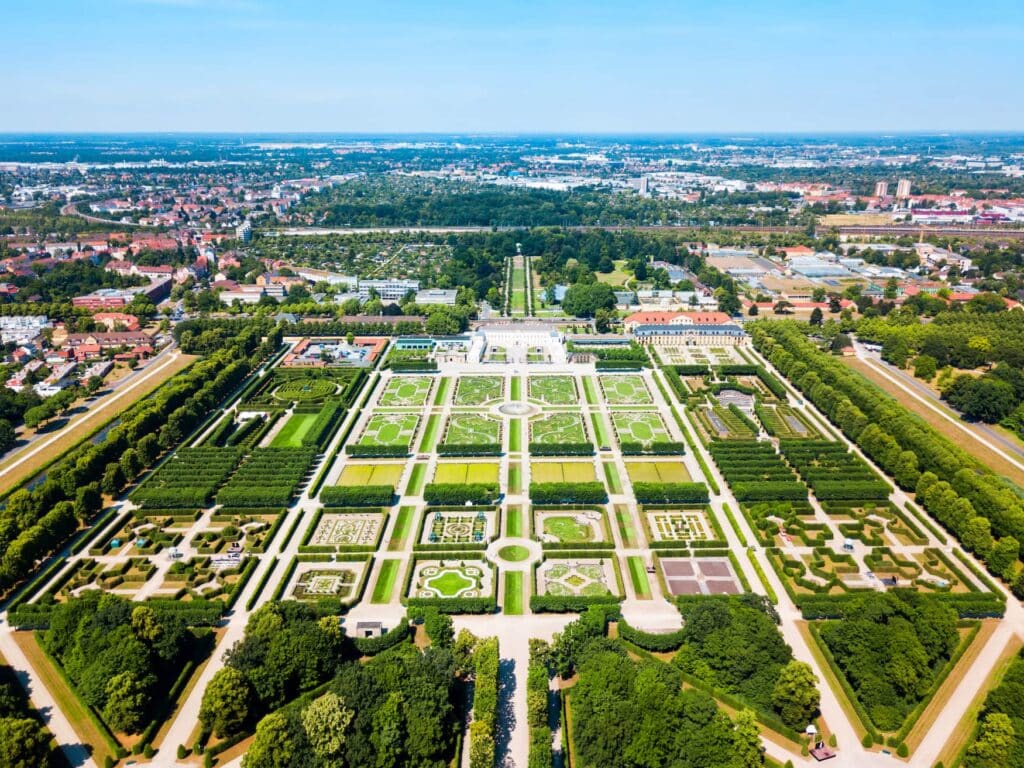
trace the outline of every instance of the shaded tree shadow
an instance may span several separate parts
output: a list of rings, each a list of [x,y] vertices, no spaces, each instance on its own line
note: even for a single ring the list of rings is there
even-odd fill
[[[511,739],[511,735],[516,726],[513,699],[517,686],[515,674],[516,665],[513,659],[500,659],[498,670],[498,679],[499,683],[498,694],[497,719],[495,732],[496,762],[497,766],[511,766],[515,765],[509,750]]]

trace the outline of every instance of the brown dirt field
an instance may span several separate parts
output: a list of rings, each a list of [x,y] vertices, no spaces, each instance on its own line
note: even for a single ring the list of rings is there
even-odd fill
[[[968,438],[968,434],[955,426],[933,410],[908,394],[901,388],[886,378],[870,365],[861,360],[851,357],[842,357],[842,361],[893,397],[908,410],[921,418],[941,434],[961,447],[993,471],[1019,485],[1024,487],[1024,472],[998,455],[991,452],[980,438]],[[975,434],[969,423],[963,422],[972,436]],[[940,409],[945,407],[940,404],[936,404]]]
[[[34,445],[27,446],[0,465],[0,493],[6,493],[37,473],[65,453],[93,434],[109,421],[155,390],[166,381],[196,360],[197,356],[179,355],[169,364],[115,400],[105,398],[98,404],[94,404],[87,413],[77,417],[71,426],[63,428],[58,438],[10,470],[6,469],[35,449]],[[155,368],[166,361],[157,361]],[[144,371],[139,378],[146,376]]]

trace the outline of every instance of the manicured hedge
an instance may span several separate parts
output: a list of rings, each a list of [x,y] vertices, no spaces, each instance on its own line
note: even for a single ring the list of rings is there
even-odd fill
[[[633,489],[636,500],[640,503],[707,503],[709,499],[708,488],[702,483],[665,483],[637,482],[633,484]]]
[[[531,483],[529,487],[529,495],[533,504],[546,504],[579,503],[583,504],[598,503],[605,503],[607,499],[607,493],[603,484],[598,482],[566,483]]]
[[[475,614],[492,613],[497,610],[496,597],[486,597],[472,598],[464,597],[462,598],[407,598],[406,603],[410,608],[415,607],[424,608],[428,607],[437,609],[440,613],[453,614]]]
[[[663,633],[650,633],[633,627],[623,618],[618,619],[618,631],[619,637],[639,647],[652,652],[668,652],[677,650],[683,643],[685,636],[685,629],[680,629],[673,632]]]
[[[632,442],[621,442],[620,447],[623,455],[643,455],[647,454],[658,455],[682,455],[686,453],[684,442],[664,441],[647,444]]]
[[[485,456],[500,455],[502,452],[502,447],[500,443],[486,444],[451,444],[445,443],[437,446],[436,451],[439,455],[454,456]]]
[[[350,444],[345,447],[345,452],[352,457],[403,457],[408,455],[410,451],[408,446],[400,445],[370,445]]]
[[[356,507],[371,506],[391,506],[394,502],[395,487],[390,485],[368,485],[366,486],[329,486],[322,489],[320,495],[321,502],[326,506],[337,507],[352,506]]]
[[[594,445],[592,442],[572,443],[543,443],[531,442],[528,447],[530,455],[539,456],[580,456],[593,455],[594,451]]]
[[[425,501],[429,504],[464,504],[468,502],[475,504],[491,504],[499,495],[499,489],[497,484],[452,484],[430,483],[425,486],[423,494]]]
[[[543,612],[560,613],[583,613],[591,606],[596,605],[616,605],[622,602],[623,598],[611,595],[597,596],[578,596],[538,595],[531,596],[530,603],[531,611],[537,613]]]

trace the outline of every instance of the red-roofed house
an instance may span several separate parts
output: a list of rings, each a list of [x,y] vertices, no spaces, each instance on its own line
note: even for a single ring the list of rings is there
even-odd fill
[[[643,325],[719,325],[731,323],[730,317],[726,313],[713,311],[643,311],[634,313],[626,317],[623,322],[626,330],[631,333],[636,327]]]

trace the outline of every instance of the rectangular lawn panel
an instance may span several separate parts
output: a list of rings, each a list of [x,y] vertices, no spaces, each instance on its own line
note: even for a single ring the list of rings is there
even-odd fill
[[[653,404],[653,399],[641,375],[627,374],[625,375],[607,375],[599,378],[604,398],[607,403],[615,405],[634,405]]]
[[[522,378],[517,376],[511,379],[511,392],[510,399],[514,401],[522,400]]]
[[[381,485],[397,486],[405,467],[404,463],[378,463],[376,464],[349,464],[342,471],[338,484],[344,486]]]
[[[458,380],[453,404],[457,406],[475,406],[488,404],[502,398],[504,389],[504,378],[499,376],[462,376]]]
[[[671,438],[667,428],[660,415],[654,412],[613,412],[610,416],[620,443],[637,443],[647,447],[655,443],[669,442]]]
[[[472,464],[463,462],[439,462],[432,482],[436,484],[459,484],[498,483],[499,466],[497,463],[476,463]]]
[[[638,599],[651,599],[651,594],[650,586],[642,556],[629,556],[627,560],[630,576],[636,595]]]
[[[599,412],[591,412],[591,421],[598,447],[610,447],[610,442],[607,428],[603,417]]]
[[[381,561],[378,577],[373,592],[371,599],[371,603],[380,604],[388,603],[391,597],[400,567],[402,561],[395,559],[387,559]]]
[[[589,405],[596,405],[598,401],[594,383],[592,377],[583,377],[582,379],[584,392],[586,401]]]
[[[444,404],[452,381],[450,377],[444,377],[439,380],[439,384],[433,401],[433,406],[440,406]]]
[[[518,452],[522,450],[522,423],[521,419],[510,419],[509,428],[509,452]]]
[[[414,496],[418,495],[422,492],[426,473],[427,465],[424,463],[416,463],[413,468],[406,492],[406,495]]]
[[[520,463],[511,463],[509,466],[509,478],[508,480],[509,488],[508,492],[514,494],[522,493],[522,471]]]
[[[524,598],[523,593],[523,573],[520,571],[507,571],[505,577],[504,613],[508,615],[521,615],[523,611]]]
[[[366,445],[409,446],[411,442],[417,426],[419,418],[417,414],[391,414],[375,413],[371,417],[363,431],[358,445]]]
[[[536,483],[558,483],[565,482],[569,483],[592,482],[597,479],[593,464],[589,462],[570,461],[572,462],[531,462],[531,482]]]
[[[587,438],[582,416],[578,413],[554,413],[543,415],[530,421],[530,443],[553,444],[577,444],[586,442]]]
[[[427,452],[433,450],[436,443],[442,416],[438,415],[431,415],[428,419],[419,448],[420,452]]]
[[[379,404],[386,407],[407,407],[422,406],[426,404],[433,384],[433,378],[428,376],[394,376],[389,381],[380,399]]]
[[[632,461],[625,464],[631,482],[670,483],[683,483],[692,481],[684,464],[678,461],[656,461],[650,462]]]
[[[415,517],[415,507],[408,506],[400,507],[391,537],[390,543],[388,548],[392,551],[398,551],[404,548],[406,542],[411,532],[413,521]]]
[[[636,532],[634,527],[633,520],[628,507],[624,505],[616,505],[615,510],[615,514],[624,545],[626,547],[635,547],[637,544]]]
[[[531,376],[528,380],[528,395],[529,399],[552,405],[573,405],[578,403],[579,399],[574,379],[570,376]]]
[[[498,444],[500,441],[501,423],[497,420],[473,413],[457,413],[450,416],[447,425],[443,442],[447,445],[483,445]]]
[[[618,472],[617,468],[614,463],[608,462],[603,464],[606,481],[612,493],[619,494],[623,492],[621,481]]]
[[[515,538],[523,536],[523,513],[521,508],[517,507],[509,507],[507,511],[506,526],[506,536]]]
[[[303,439],[318,419],[319,413],[297,413],[292,415],[271,442],[269,447],[301,447]]]

